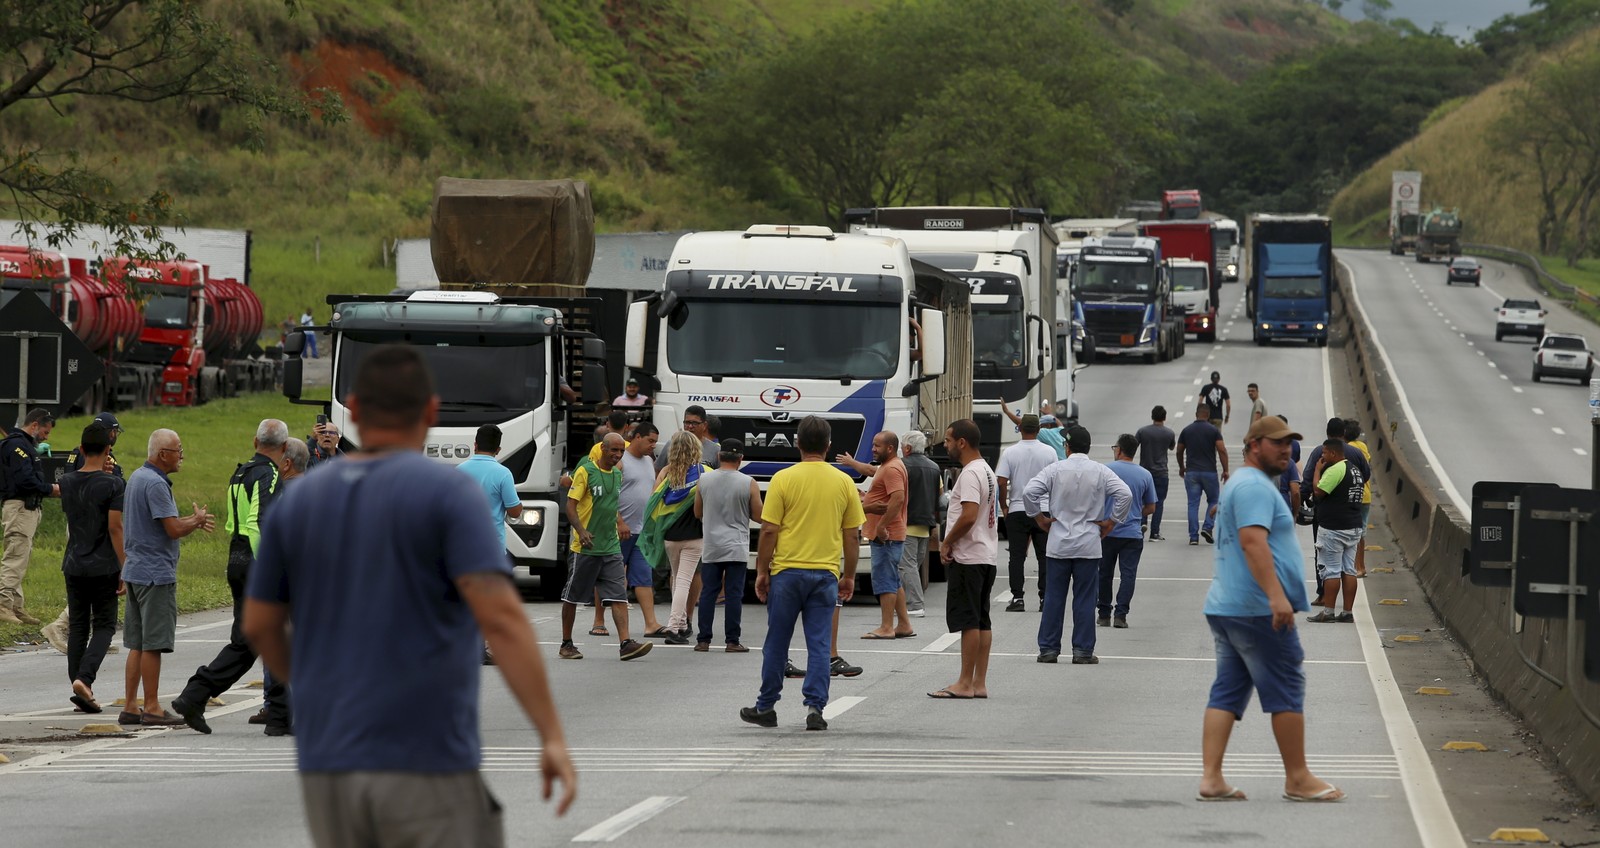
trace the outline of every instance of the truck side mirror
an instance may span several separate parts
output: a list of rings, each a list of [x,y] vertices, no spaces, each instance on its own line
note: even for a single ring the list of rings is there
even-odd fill
[[[629,304],[627,315],[625,341],[625,364],[629,369],[643,370],[645,358],[645,346],[648,333],[649,316],[648,311],[649,302],[637,301]]]
[[[298,330],[288,333],[282,346],[285,357],[291,357],[297,360],[303,353],[306,346],[306,338],[304,332]]]
[[[921,330],[920,350],[921,354],[921,368],[923,377],[936,377],[945,373],[947,355],[944,316],[941,311],[933,309],[922,309],[919,314],[919,322]]]
[[[282,395],[292,400],[298,400],[302,395],[302,391],[304,360],[297,354],[283,361],[282,376]]]
[[[581,375],[582,391],[580,397],[581,402],[586,405],[592,405],[602,403],[610,400],[607,388],[605,367],[597,363],[590,362],[582,365],[580,371]]]
[[[581,355],[584,360],[592,362],[603,362],[606,356],[606,344],[602,339],[591,337],[586,337],[581,340]]]

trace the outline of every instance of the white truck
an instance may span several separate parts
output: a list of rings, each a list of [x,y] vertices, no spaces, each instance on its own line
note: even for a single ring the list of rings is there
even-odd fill
[[[1206,263],[1191,259],[1177,258],[1164,260],[1171,289],[1173,305],[1186,316],[1207,313],[1211,307],[1210,279],[1211,269]],[[1214,339],[1215,331],[1213,327],[1209,333]],[[1202,331],[1200,336],[1204,337],[1206,333]]]
[[[1219,218],[1212,221],[1213,227],[1212,231],[1216,268],[1223,282],[1237,282],[1239,278],[1240,260],[1240,227],[1234,219]]]
[[[1056,347],[1056,237],[1043,210],[1002,207],[895,207],[849,210],[845,217],[853,232],[898,238],[905,242],[913,258],[934,265],[966,281],[972,287],[973,418],[982,433],[981,452],[992,465],[998,462],[1000,451],[1021,439],[1017,428],[1002,414],[1002,405],[1028,412],[1058,409],[1063,417],[1074,415],[1069,361],[1058,361]]]

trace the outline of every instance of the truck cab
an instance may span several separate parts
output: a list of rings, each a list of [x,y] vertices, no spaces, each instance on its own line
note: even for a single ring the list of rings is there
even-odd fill
[[[200,401],[200,376],[206,364],[205,342],[207,327],[205,268],[191,259],[153,262],[120,257],[105,260],[101,272],[107,279],[132,290],[136,298],[144,303],[144,325],[137,342],[126,356],[127,362],[161,367],[156,402],[168,406],[192,406]]]
[[[24,246],[0,246],[0,307],[18,296],[33,296],[43,303],[62,321],[68,321],[68,286],[69,282],[67,262],[58,252],[31,249]]]
[[[1072,282],[1075,313],[1075,340],[1085,362],[1093,362],[1098,355],[1128,355],[1141,357],[1147,363],[1165,362],[1183,354],[1183,326],[1173,305],[1170,284],[1161,261],[1161,245],[1156,239],[1140,236],[1109,236],[1084,240]]]
[[[1190,259],[1166,259],[1168,278],[1171,284],[1174,308],[1184,315],[1185,331],[1195,333],[1200,340],[1214,340],[1216,333],[1216,312],[1212,305],[1211,286],[1211,268],[1205,263]]]
[[[1215,268],[1222,282],[1235,282],[1239,281],[1240,257],[1240,232],[1238,223],[1231,219],[1218,219],[1213,221],[1213,229],[1212,233]]]
[[[1265,345],[1276,339],[1302,340],[1321,346],[1327,346],[1331,321],[1333,277],[1331,224],[1328,218],[1316,215],[1277,215],[1259,214],[1250,216],[1247,234],[1248,274],[1247,309],[1252,322],[1252,335],[1257,344]]]

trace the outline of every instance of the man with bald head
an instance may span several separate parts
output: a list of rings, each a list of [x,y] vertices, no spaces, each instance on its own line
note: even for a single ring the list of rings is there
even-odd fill
[[[627,662],[651,651],[651,644],[637,642],[629,637],[626,568],[621,552],[621,541],[631,537],[631,531],[619,511],[623,478],[619,465],[626,443],[618,432],[604,435],[598,461],[584,457],[575,469],[564,510],[571,530],[569,577],[561,596],[563,636],[559,656],[564,659],[583,659],[571,639],[578,606],[598,592],[600,603],[610,608],[620,646],[620,659]]]
[[[118,719],[119,725],[174,726],[185,724],[183,717],[166,712],[157,700],[162,655],[174,650],[177,615],[176,586],[180,539],[198,530],[213,531],[214,519],[206,509],[196,504],[188,517],[179,517],[170,477],[181,469],[185,453],[179,435],[170,429],[158,429],[149,436],[147,461],[131,475],[124,493],[124,579],[127,600],[124,622],[124,645],[127,649],[125,707]],[[138,694],[142,686],[144,696],[141,704]]]
[[[209,699],[224,693],[255,665],[258,656],[241,633],[246,581],[260,544],[262,523],[279,490],[280,468],[289,438],[287,425],[279,419],[265,419],[260,422],[254,436],[254,456],[238,467],[228,482],[226,531],[230,537],[226,576],[234,602],[234,620],[229,642],[208,665],[198,668],[179,697],[172,702],[172,710],[180,715],[192,729],[206,735],[212,731],[203,714]],[[269,678],[265,690],[267,736],[291,735],[286,692],[282,684]]]

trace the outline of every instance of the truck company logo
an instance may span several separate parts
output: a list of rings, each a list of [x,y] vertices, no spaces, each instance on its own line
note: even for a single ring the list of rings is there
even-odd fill
[[[762,433],[747,431],[743,434],[746,447],[775,447],[790,448],[794,446],[790,435],[782,433]]]
[[[721,403],[736,404],[740,402],[740,398],[736,396],[706,395],[696,395],[692,394],[687,396],[688,403]]]
[[[1124,248],[1091,247],[1083,250],[1081,255],[1086,258],[1096,255],[1132,257],[1146,257],[1150,255],[1149,251],[1140,249]]]
[[[472,454],[472,446],[467,444],[440,444],[430,443],[425,446],[425,455],[436,458],[469,458]]]
[[[127,278],[143,280],[154,279],[160,280],[160,271],[154,268],[138,266],[125,268]]]
[[[13,260],[5,259],[0,261],[0,273],[13,274],[21,274],[21,264]]]
[[[759,398],[766,405],[774,407],[780,407],[797,403],[801,396],[800,392],[791,386],[776,386],[763,391]]]
[[[707,276],[709,290],[741,290],[748,289],[778,291],[831,291],[857,293],[852,277],[809,275],[765,275],[757,273],[748,275],[734,274],[711,274]]]
[[[931,230],[961,230],[965,229],[965,224],[964,219],[956,218],[930,218],[923,221],[924,229]]]

